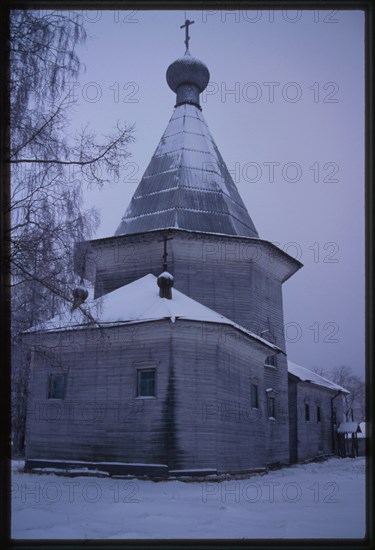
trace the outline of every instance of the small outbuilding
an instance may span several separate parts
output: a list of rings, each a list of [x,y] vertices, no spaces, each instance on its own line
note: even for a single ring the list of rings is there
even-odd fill
[[[369,441],[368,437],[369,433],[369,426],[368,422],[361,422],[359,425],[361,431],[357,433],[358,455],[361,456],[368,456],[368,447]]]
[[[293,463],[319,456],[330,455],[339,451],[337,436],[337,428],[343,418],[343,395],[350,394],[348,390],[317,374],[288,360],[289,415],[289,438],[290,462]]]
[[[339,426],[337,430],[339,445],[339,452],[340,456],[345,457],[354,457],[358,456],[358,441],[357,437],[361,432],[361,428],[358,422],[350,421],[352,422],[342,422]]]

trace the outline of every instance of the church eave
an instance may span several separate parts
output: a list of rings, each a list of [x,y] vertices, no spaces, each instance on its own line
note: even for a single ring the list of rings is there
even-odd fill
[[[170,226],[172,227],[154,229],[146,232],[139,232],[130,234],[116,235],[85,241],[83,242],[93,246],[105,244],[105,245],[110,244],[117,247],[121,239],[125,241],[134,239],[136,240],[142,237],[147,241],[147,237],[156,237],[161,234],[174,232],[204,239],[208,237],[219,237],[230,240],[234,240],[240,242],[261,243],[269,247],[277,254],[286,261],[290,262],[296,269],[287,277],[282,281],[284,282],[297,271],[302,268],[304,264],[291,256],[271,242],[258,237],[251,237],[229,234],[196,230],[184,229],[185,228]]]
[[[282,349],[274,344],[250,331],[234,322],[222,322],[204,321],[197,319],[180,316],[176,316],[176,318],[166,317],[146,319],[125,321],[107,322],[99,322],[95,324],[84,324],[68,326],[56,327],[49,329],[30,329],[22,333],[22,338],[30,338],[32,341],[32,337],[48,333],[49,334],[60,334],[65,332],[70,333],[74,331],[108,329],[116,327],[123,327],[158,322],[169,321],[173,324],[177,321],[205,324],[209,325],[226,326],[231,328],[241,333],[245,336],[255,341],[259,344],[266,347],[276,354],[282,354],[286,356],[286,352]]]

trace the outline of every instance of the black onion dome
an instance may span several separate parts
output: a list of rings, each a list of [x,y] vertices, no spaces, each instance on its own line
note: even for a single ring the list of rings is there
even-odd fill
[[[187,53],[185,56],[176,60],[168,67],[166,75],[167,82],[170,87],[175,93],[182,84],[193,84],[198,88],[200,94],[207,86],[210,78],[210,74],[208,68],[203,62]]]
[[[157,279],[157,283],[159,287],[165,286],[169,287],[173,287],[174,282],[174,278],[169,272],[165,271],[159,275]]]
[[[172,299],[172,288],[174,284],[174,278],[169,272],[165,271],[158,276],[157,280],[157,284],[159,287],[159,296],[162,298]]]

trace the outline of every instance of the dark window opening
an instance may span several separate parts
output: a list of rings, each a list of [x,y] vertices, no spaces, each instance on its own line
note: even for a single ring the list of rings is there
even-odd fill
[[[138,370],[137,375],[137,397],[155,397],[156,393],[156,373],[155,369],[141,369],[143,370]]]
[[[321,409],[319,405],[318,404],[316,412],[317,414],[317,422],[320,423],[321,421]]]
[[[271,396],[267,396],[267,413],[269,418],[275,418],[275,398]]]
[[[275,355],[273,355],[266,358],[265,363],[266,365],[276,367],[277,365],[277,356]]]
[[[255,384],[251,383],[251,407],[256,408],[258,408],[258,386]]]
[[[332,422],[333,424],[337,424],[337,419],[336,408],[334,408],[332,414]]]
[[[59,373],[57,374],[50,374],[49,376],[48,395],[48,399],[64,399],[65,395],[66,387],[66,374]]]
[[[305,421],[310,421],[310,409],[309,404],[305,404]]]

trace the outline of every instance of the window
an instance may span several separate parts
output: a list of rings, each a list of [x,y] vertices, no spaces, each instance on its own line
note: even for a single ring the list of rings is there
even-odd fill
[[[258,386],[255,384],[251,383],[251,388],[250,386],[251,394],[251,407],[254,408],[258,408]]]
[[[52,373],[49,375],[48,394],[48,399],[64,399],[65,395],[66,385],[66,373]]]
[[[268,366],[276,367],[277,365],[277,359],[276,355],[272,355],[272,356],[267,357],[265,361],[265,364]]]
[[[310,421],[310,409],[309,404],[306,403],[305,406],[305,421]]]
[[[320,423],[321,421],[321,409],[319,405],[317,405],[316,412],[317,423]]]
[[[137,397],[156,397],[156,373],[155,369],[141,369],[137,371]]]
[[[336,408],[333,408],[332,415],[332,422],[334,425],[337,424],[337,419]]]
[[[267,395],[267,410],[268,418],[275,418],[275,399],[273,396]]]

